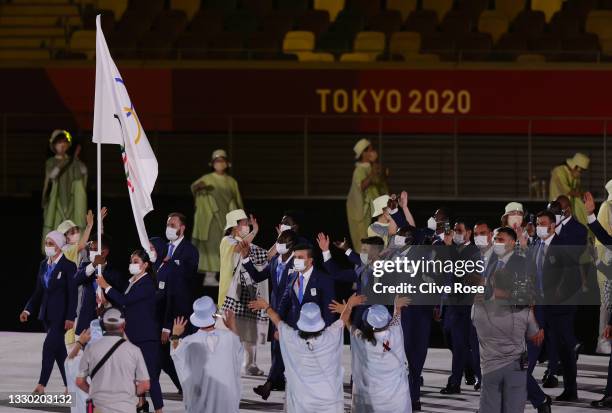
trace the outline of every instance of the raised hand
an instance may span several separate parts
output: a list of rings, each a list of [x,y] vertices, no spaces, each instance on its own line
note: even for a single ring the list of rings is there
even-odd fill
[[[248,308],[249,308],[254,311],[262,310],[268,308],[269,305],[267,301],[262,298],[258,298],[254,300],[253,300],[248,303]]]
[[[253,232],[256,233],[259,231],[259,226],[256,218],[251,214],[249,215],[250,219],[250,222],[253,228]]]
[[[317,236],[317,241],[319,248],[323,251],[328,251],[330,243],[329,238],[327,235],[321,232]]]
[[[250,252],[250,244],[248,241],[244,240],[241,240],[238,245],[240,254],[241,254],[242,258],[246,258],[249,256]]]
[[[408,195],[406,191],[402,191],[399,198],[399,206],[402,208],[407,207],[408,203]]]
[[[332,300],[332,301],[328,306],[329,310],[333,313],[341,314],[346,306],[346,302],[344,299],[342,303],[335,301],[337,300]]]
[[[175,318],[173,325],[172,331],[172,335],[180,336],[184,333],[188,320],[182,316],[180,317]]]
[[[585,192],[583,198],[587,215],[590,215],[594,213],[595,209],[595,204],[594,199],[591,193],[589,192]]]
[[[27,312],[26,311],[22,311],[19,316],[19,318],[20,322],[24,323],[27,322],[29,316]]]
[[[410,298],[406,296],[401,296],[397,295],[394,300],[394,306],[396,311],[399,310],[404,307],[408,306],[411,302],[411,298]]]
[[[364,295],[358,295],[355,293],[349,297],[347,304],[348,305],[352,307],[363,304],[367,301],[367,297]]]
[[[349,247],[349,245],[347,239],[344,237],[342,241],[334,241],[333,244],[338,248],[344,251],[347,251]]]

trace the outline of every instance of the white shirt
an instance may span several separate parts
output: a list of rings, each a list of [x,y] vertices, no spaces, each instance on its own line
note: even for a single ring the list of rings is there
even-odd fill
[[[305,295],[306,291],[306,288],[308,284],[309,280],[314,268],[314,266],[311,266],[308,270],[303,273],[301,273],[303,277],[303,281],[304,285],[302,290]],[[299,281],[299,273],[296,281],[293,286],[293,289],[297,297],[299,294],[299,285],[298,287]]]
[[[562,227],[570,221],[572,217],[570,214],[570,216],[563,218],[560,222],[555,228],[555,232],[558,236],[562,230]]]
[[[485,251],[484,253],[481,253],[481,255],[485,264],[485,268],[487,267],[493,253],[493,247],[491,246],[489,246]]]
[[[597,219],[594,213],[591,214],[587,216],[587,220],[588,224],[590,224],[594,223]]]
[[[332,258],[331,253],[329,250],[325,250],[327,251],[323,251],[323,256],[324,262],[326,262],[330,259]],[[351,250],[350,248],[345,251],[345,255],[348,256],[352,253],[352,248]]]

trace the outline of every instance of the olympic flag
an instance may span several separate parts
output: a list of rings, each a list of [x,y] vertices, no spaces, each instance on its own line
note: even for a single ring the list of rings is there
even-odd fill
[[[95,101],[93,131],[93,142],[98,145],[98,234],[102,233],[100,220],[101,196],[101,144],[116,144],[121,146],[122,158],[126,176],[128,191],[135,221],[140,241],[145,251],[149,251],[149,243],[143,216],[153,210],[153,204],[151,196],[158,174],[158,163],[129,96],[124,82],[110,54],[100,23],[100,14],[96,19],[97,32],[96,37],[96,64]]]

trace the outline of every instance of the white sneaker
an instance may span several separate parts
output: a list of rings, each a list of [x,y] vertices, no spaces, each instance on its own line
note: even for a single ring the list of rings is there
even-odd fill
[[[219,286],[219,283],[215,276],[215,273],[206,273],[203,283],[204,286],[215,287]]]

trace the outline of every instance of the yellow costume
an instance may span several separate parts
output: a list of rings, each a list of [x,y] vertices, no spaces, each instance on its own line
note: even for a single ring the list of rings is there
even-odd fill
[[[219,254],[221,241],[224,234],[224,226],[226,214],[230,211],[243,208],[243,204],[236,179],[228,175],[212,172],[201,177],[192,184],[191,188],[195,201],[195,210],[193,236],[193,243],[198,248],[200,257],[198,270],[202,272],[220,272]],[[196,192],[195,187],[200,184],[206,184],[206,189]]]
[[[572,213],[580,223],[586,226],[587,222],[586,217],[586,212],[584,204],[580,197],[570,196],[569,193],[575,190],[580,191],[580,178],[577,178],[572,175],[572,169],[577,166],[583,169],[587,169],[589,164],[589,158],[582,154],[578,153],[572,158],[566,159],[566,164],[558,166],[552,169],[549,188],[549,200],[552,201],[561,195],[565,195],[569,198],[572,209]]]

